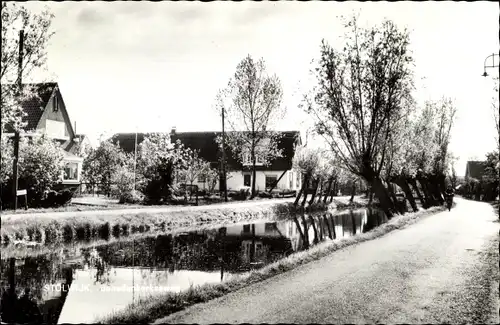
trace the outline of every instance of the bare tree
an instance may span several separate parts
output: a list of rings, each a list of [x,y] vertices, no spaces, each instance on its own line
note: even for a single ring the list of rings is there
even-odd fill
[[[256,165],[258,161],[264,165],[271,163],[274,159],[281,156],[281,152],[278,148],[280,133],[269,130],[273,122],[278,121],[284,112],[282,101],[283,92],[279,78],[275,75],[269,77],[263,58],[256,61],[249,55],[238,64],[234,75],[229,82],[227,88],[220,91],[216,99],[216,106],[220,113],[224,110],[229,131],[226,137],[226,144],[244,165],[252,165],[252,198],[256,195],[255,187],[256,175]]]
[[[315,70],[317,84],[313,91],[313,96],[305,96],[305,109],[314,118],[316,132],[323,136],[333,153],[350,172],[363,178],[372,186],[386,214],[390,217],[394,206],[380,178],[381,169],[386,161],[387,147],[390,139],[392,123],[400,119],[406,112],[405,108],[412,105],[411,91],[413,84],[411,64],[413,60],[409,48],[409,35],[406,30],[400,31],[392,21],[384,21],[381,26],[366,29],[358,27],[357,18],[353,18],[344,24],[349,31],[344,38],[344,48],[340,50],[334,49],[324,40],[321,45],[320,59]]]

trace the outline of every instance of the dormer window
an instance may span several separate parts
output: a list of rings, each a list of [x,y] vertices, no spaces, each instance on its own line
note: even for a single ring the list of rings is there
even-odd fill
[[[53,99],[53,111],[56,112],[58,111],[58,98],[56,94]]]
[[[252,165],[251,154],[249,153],[245,153],[243,157],[243,166]],[[264,163],[263,159],[257,153],[256,155],[256,165],[263,165]]]

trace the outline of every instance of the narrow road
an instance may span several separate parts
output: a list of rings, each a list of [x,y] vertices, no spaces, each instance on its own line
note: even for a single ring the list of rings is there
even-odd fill
[[[457,199],[457,205],[453,210],[426,217],[417,223],[404,229],[392,232],[380,238],[343,249],[324,258],[214,300],[197,305],[159,320],[155,323],[388,323],[498,323],[498,283],[499,275],[498,264],[499,224],[491,206],[485,203]]]

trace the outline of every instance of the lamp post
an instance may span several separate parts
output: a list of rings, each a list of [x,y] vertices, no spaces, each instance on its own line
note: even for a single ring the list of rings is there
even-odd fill
[[[495,57],[499,57],[499,54],[496,54],[494,53],[488,56],[487,56],[484,62],[484,72],[482,75],[483,77],[487,77],[488,75],[487,71],[486,73],[486,68],[498,68],[499,66],[499,62],[497,61],[495,65]],[[491,65],[487,65],[487,60],[490,58],[492,58],[492,63]]]

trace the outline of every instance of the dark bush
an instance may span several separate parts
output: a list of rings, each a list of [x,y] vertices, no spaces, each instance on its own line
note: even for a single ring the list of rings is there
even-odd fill
[[[57,203],[57,198],[58,194],[56,191],[50,190],[52,191],[47,192],[45,199],[43,201],[43,206],[47,208],[54,207],[55,207]]]
[[[112,229],[112,231],[113,237],[117,237],[116,238],[120,237],[120,228],[121,228],[119,224],[115,224]]]
[[[205,189],[200,189],[199,191],[198,189],[198,194],[200,197],[204,197],[209,195],[210,193]]]
[[[106,240],[109,240],[110,235],[111,231],[111,227],[108,221],[106,223],[100,226],[98,232],[99,238]]]
[[[241,189],[237,191],[233,197],[234,200],[238,200],[240,201],[247,200],[250,194],[250,190],[247,188],[241,188]]]
[[[266,192],[260,192],[258,195],[258,197],[263,198],[270,198],[273,196],[270,193]]]
[[[63,190],[61,193],[60,191],[56,197],[56,203],[58,206],[62,206],[68,204],[71,200],[73,196],[73,192],[69,190]]]

